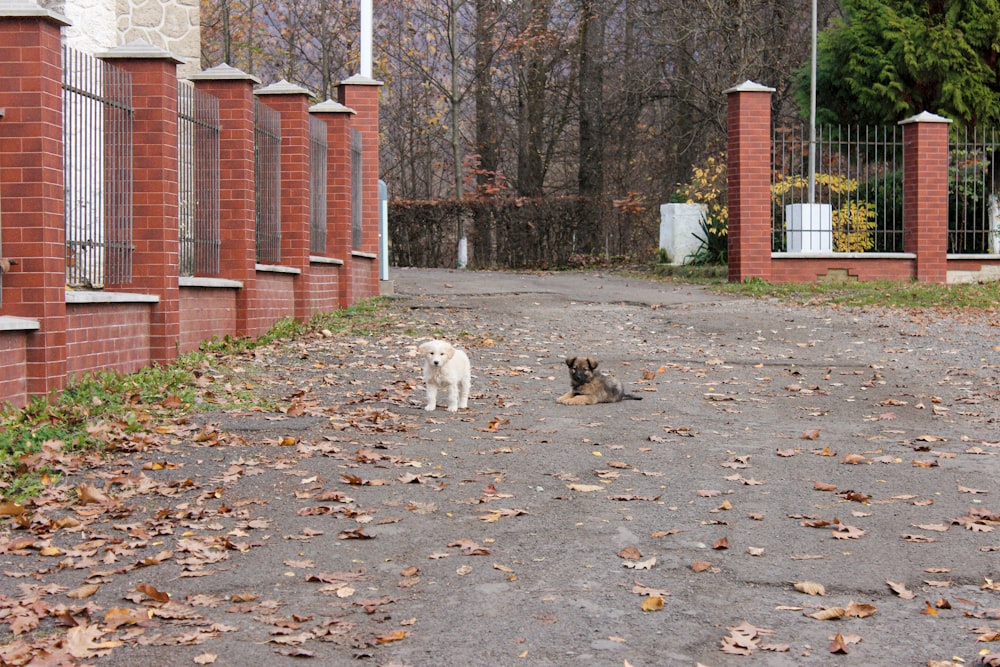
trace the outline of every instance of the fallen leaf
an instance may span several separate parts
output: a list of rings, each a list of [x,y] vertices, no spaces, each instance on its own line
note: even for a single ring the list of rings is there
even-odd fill
[[[201,665],[212,664],[216,661],[218,656],[216,654],[208,653],[204,653],[195,657],[193,660],[195,663]]]
[[[632,546],[628,546],[619,551],[617,555],[623,559],[632,560],[637,560],[641,559],[641,553],[636,547]]]
[[[886,581],[887,585],[902,599],[911,599],[915,598],[915,594],[906,588],[905,584],[891,581]]]
[[[858,603],[851,601],[846,609],[846,615],[849,617],[862,618],[866,618],[877,612],[877,609],[874,605],[866,603]]]
[[[597,492],[604,491],[606,487],[599,485],[575,484],[568,484],[567,488],[573,491],[584,493]]]
[[[84,584],[77,588],[67,592],[66,596],[72,599],[84,599],[89,597],[96,593],[99,590],[100,586],[96,584]]]
[[[834,637],[829,648],[829,652],[836,654],[846,654],[849,652],[845,643],[844,638],[841,633],[837,633]]]
[[[796,582],[794,585],[795,590],[810,595],[817,595],[821,596],[825,595],[825,587],[821,584],[809,581]]]
[[[664,606],[664,601],[662,597],[656,596],[650,596],[643,600],[641,607],[643,612],[657,611],[662,610]]]
[[[825,608],[813,613],[807,614],[805,616],[819,620],[827,621],[828,620],[837,620],[843,618],[846,614],[846,609],[839,607],[831,607],[829,608]]]
[[[151,585],[145,584],[136,585],[136,590],[144,594],[156,602],[168,602],[170,598],[169,594],[160,591]]]
[[[656,564],[657,560],[654,556],[646,560],[637,562],[630,561],[623,563],[624,567],[637,570],[650,570]]]
[[[375,639],[375,644],[384,644],[402,640],[407,636],[406,631],[399,630],[379,637]]]

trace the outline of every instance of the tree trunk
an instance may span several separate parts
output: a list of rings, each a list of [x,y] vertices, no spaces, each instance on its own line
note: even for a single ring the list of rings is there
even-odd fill
[[[520,79],[518,89],[518,120],[517,193],[522,196],[533,197],[541,196],[543,187],[543,128],[546,106],[545,88],[547,80],[544,33],[549,24],[551,0],[527,0],[523,3],[521,31],[524,45],[521,51]]]
[[[584,219],[580,221],[580,237],[597,244],[600,235],[602,203],[604,194],[604,135],[603,74],[605,30],[606,20],[604,13],[599,7],[600,0],[580,0],[581,14],[579,68],[579,142],[578,186],[580,196],[590,200],[594,205],[584,206]]]

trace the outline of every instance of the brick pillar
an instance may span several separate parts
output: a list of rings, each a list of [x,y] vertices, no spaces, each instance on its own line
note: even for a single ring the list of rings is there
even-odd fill
[[[771,204],[770,189],[771,167],[771,96],[775,89],[747,81],[727,91],[728,159],[728,278],[730,282],[742,282],[748,278],[771,279]]]
[[[184,62],[166,51],[145,42],[137,41],[101,54],[102,59],[110,61],[131,74],[133,117],[133,152],[132,171],[133,193],[133,228],[132,281],[125,284],[106,284],[107,288],[116,291],[154,294],[160,299],[152,308],[150,327],[150,355],[153,362],[167,363],[178,357],[180,342],[178,157],[177,65]]]
[[[904,251],[916,255],[916,279],[921,282],[947,283],[948,183],[948,133],[951,120],[925,111],[900,122],[903,127],[904,157],[903,211]]]
[[[236,334],[243,336],[257,333],[253,326],[256,286],[256,230],[254,150],[254,103],[253,86],[260,83],[259,79],[224,63],[189,77],[199,89],[218,98],[221,128],[220,139],[220,277],[240,282],[242,286],[237,295]]]
[[[355,111],[333,100],[329,100],[310,107],[310,112],[317,115],[326,124],[328,149],[327,154],[327,234],[326,255],[331,258],[343,260],[348,265],[351,249],[351,188],[350,123]],[[345,308],[350,305],[349,280],[342,274],[338,284],[338,307]]]
[[[308,320],[310,315],[310,264],[309,260],[310,240],[310,189],[309,98],[313,93],[302,87],[283,80],[255,91],[259,101],[281,114],[281,182],[280,186],[281,264],[299,270],[294,279],[294,317],[300,321]]]
[[[351,302],[360,298],[377,296],[379,292],[379,273],[378,250],[379,220],[378,185],[379,175],[379,95],[382,82],[358,74],[340,83],[338,93],[340,103],[354,110],[357,114],[351,118],[351,127],[361,133],[363,155],[362,172],[362,243],[351,250],[364,253],[351,261],[348,272],[350,284],[349,289]]]
[[[0,101],[6,112],[0,123],[0,200],[2,204],[3,256],[18,262],[2,279],[3,296],[1,314],[37,319],[40,328],[27,335],[26,364],[26,390],[29,395],[44,395],[64,387],[66,376],[66,258],[64,201],[61,27],[69,24],[66,19],[31,2],[11,3],[0,8]]]

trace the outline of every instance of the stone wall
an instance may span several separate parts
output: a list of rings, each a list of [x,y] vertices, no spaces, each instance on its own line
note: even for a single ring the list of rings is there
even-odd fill
[[[95,54],[136,41],[142,40],[167,51],[185,62],[178,66],[178,75],[183,77],[200,70],[200,16],[198,0],[39,0],[38,5],[64,15],[72,24],[63,29],[64,40],[67,45],[84,52]]]

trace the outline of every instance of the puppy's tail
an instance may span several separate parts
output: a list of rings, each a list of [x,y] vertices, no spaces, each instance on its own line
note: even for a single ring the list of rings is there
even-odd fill
[[[624,393],[623,396],[623,400],[642,400],[642,397],[640,396],[628,393]]]

